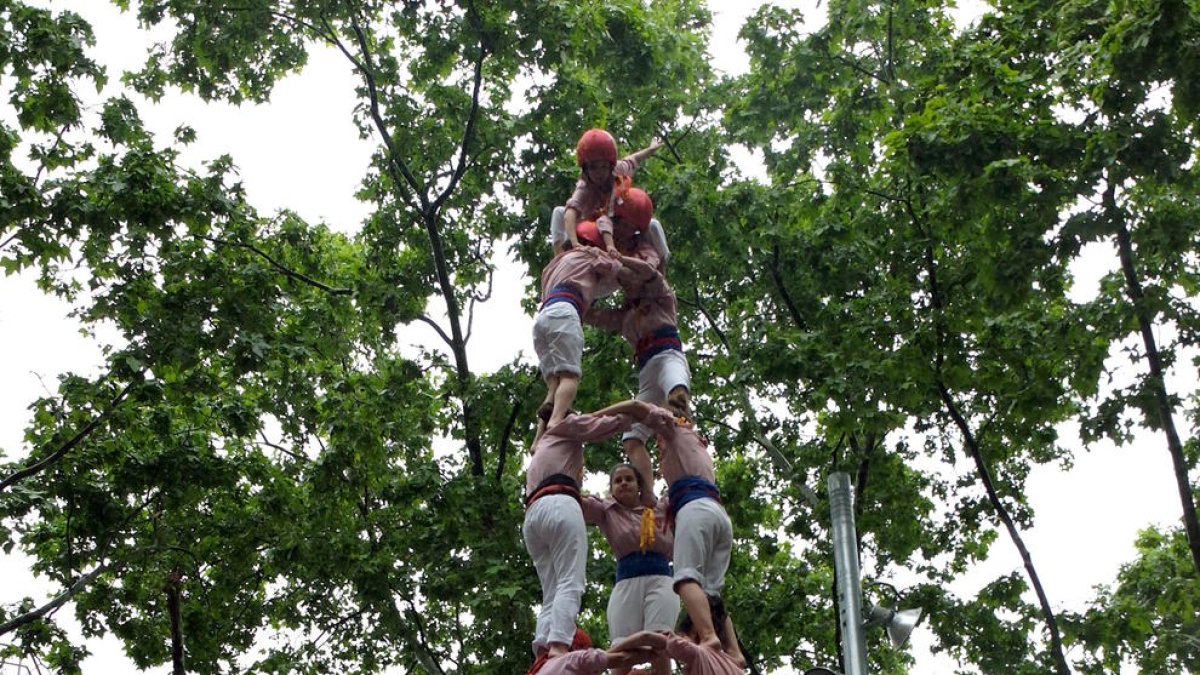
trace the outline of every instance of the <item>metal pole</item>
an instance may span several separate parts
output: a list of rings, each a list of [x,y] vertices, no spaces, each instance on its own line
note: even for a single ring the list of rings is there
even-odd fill
[[[829,494],[837,587],[839,598],[841,631],[843,643],[843,670],[846,675],[867,675],[867,660],[862,612],[862,598],[860,572],[853,508],[853,498],[849,474],[836,471],[829,476]]]

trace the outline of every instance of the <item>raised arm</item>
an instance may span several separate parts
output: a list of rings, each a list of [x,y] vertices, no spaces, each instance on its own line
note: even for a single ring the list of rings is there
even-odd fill
[[[640,164],[646,159],[654,155],[664,144],[661,140],[656,140],[649,146],[633,153],[626,158],[632,159]]]

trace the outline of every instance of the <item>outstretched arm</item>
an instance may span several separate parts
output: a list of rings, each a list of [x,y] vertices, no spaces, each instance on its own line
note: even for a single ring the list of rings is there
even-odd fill
[[[641,401],[631,399],[610,405],[590,413],[594,416],[600,417],[603,416],[628,415],[636,419],[641,420],[651,413],[652,408],[647,404]]]
[[[633,160],[640,164],[646,159],[654,155],[664,144],[661,140],[656,140],[649,146],[635,152],[628,156],[628,158]]]
[[[579,219],[579,215],[575,208],[567,207],[564,212],[564,228],[566,235],[567,241],[563,248],[577,248],[579,244],[578,238],[576,232],[576,226]],[[555,251],[558,253],[562,251]]]
[[[667,636],[663,633],[647,630],[643,630],[626,637],[613,644],[610,651],[620,651],[638,649],[648,649],[652,651],[660,651],[666,648],[667,642]]]

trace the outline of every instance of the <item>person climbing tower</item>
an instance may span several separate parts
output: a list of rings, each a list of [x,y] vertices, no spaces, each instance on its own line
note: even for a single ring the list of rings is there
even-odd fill
[[[539,420],[539,432],[561,421],[573,403],[582,374],[582,357],[584,342],[582,322],[595,299],[610,294],[618,288],[617,274],[620,269],[643,263],[627,256],[611,257],[600,250],[601,241],[595,224],[586,220],[579,228],[580,238],[589,245],[576,247],[556,255],[543,271],[541,276],[542,304],[533,324],[534,348],[539,360],[539,368],[548,388],[542,407],[550,406],[550,415],[544,423]]]
[[[660,406],[672,405],[690,412],[690,371],[677,328],[677,304],[675,295],[661,273],[645,261],[635,259],[618,273],[618,280],[624,292],[623,303],[617,308],[594,307],[584,316],[585,323],[607,331],[620,333],[631,346],[638,377],[637,399]],[[621,438],[628,460],[645,476],[649,476],[650,460],[645,444],[651,432],[644,425],[636,424]]]
[[[707,447],[707,441],[696,433],[691,411],[675,404],[667,408],[657,407],[641,421],[655,433],[660,452],[660,464],[663,476],[668,485],[669,519],[674,523],[674,588],[693,623],[699,645],[722,650],[709,605],[709,595],[719,596],[723,588],[732,553],[732,524],[720,501],[720,494],[716,485],[713,461]]]
[[[536,439],[531,447],[532,456],[526,472],[525,516],[522,528],[523,539],[536,569],[542,590],[542,605],[537,617],[533,649],[535,656],[545,650],[551,659],[567,652],[576,628],[575,622],[584,588],[587,551],[587,535],[580,500],[580,487],[584,458],[583,443],[602,440],[628,428],[633,421],[647,416],[651,411],[648,405],[635,401],[624,401],[588,414],[570,414],[557,424],[548,426]]]
[[[584,494],[582,504],[585,522],[596,526],[604,536],[617,561],[615,582],[609,596],[607,615],[610,641],[614,643],[641,630],[668,631],[673,628],[680,606],[679,597],[673,592],[670,560],[673,548],[673,536],[658,525],[665,524],[667,499],[655,500],[652,491],[653,480],[645,477],[630,464],[622,463],[614,466],[610,474],[608,499]],[[651,663],[653,675],[670,675],[669,661],[664,654]],[[645,493],[653,506],[643,506]],[[627,673],[625,669],[613,669],[617,675]]]

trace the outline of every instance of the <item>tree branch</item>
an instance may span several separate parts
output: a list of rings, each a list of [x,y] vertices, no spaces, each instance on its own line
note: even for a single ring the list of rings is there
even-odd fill
[[[308,276],[290,269],[277,261],[268,254],[255,246],[244,242],[232,241],[216,237],[202,236],[201,238],[216,244],[247,249],[261,257],[277,270],[289,278],[303,283],[333,295],[352,295],[352,290],[348,288],[339,288],[329,286]]]
[[[1131,235],[1115,199],[1115,182],[1110,179],[1103,195],[1105,213],[1116,233],[1119,255],[1125,280],[1126,294],[1136,316],[1145,351],[1145,358],[1149,371],[1149,386],[1153,393],[1159,423],[1167,439],[1183,513],[1184,527],[1195,571],[1200,572],[1200,523],[1192,493],[1188,462],[1173,417],[1173,407],[1165,382],[1165,371],[1154,334],[1152,318],[1146,310],[1142,285],[1135,264]]]
[[[488,49],[480,36],[477,55],[474,63],[473,76],[472,101],[460,145],[458,162],[450,181],[430,207],[433,213],[437,213],[456,188],[467,168],[467,158],[468,148],[472,139],[478,113],[482,80],[482,69],[483,63],[488,53]],[[474,22],[478,21],[473,3],[468,3],[468,11]]]
[[[388,153],[388,162],[389,172],[393,174],[393,181],[400,193],[403,200],[412,208],[424,214],[429,214],[430,205],[424,192],[407,165],[400,156],[380,111],[379,94],[365,34],[356,20],[351,22],[363,59],[362,63],[350,59],[360,71],[367,85],[370,104],[370,113],[377,130],[381,135]],[[348,50],[339,42],[339,48],[349,57]],[[404,180],[399,180],[395,173],[398,169]],[[414,194],[419,204],[413,201]]]
[[[137,380],[135,377],[115,396],[104,411],[92,420],[63,445],[45,458],[23,469],[17,471],[0,482],[0,492],[24,479],[40,472],[63,457],[68,452],[77,446],[86,438],[116,410]],[[144,370],[138,373],[139,377]]]
[[[103,563],[92,571],[76,580],[69,588],[49,602],[38,608],[18,616],[0,625],[0,635],[6,634],[20,627],[40,619],[62,606],[85,588],[89,584],[105,572],[120,566],[119,564]]]

